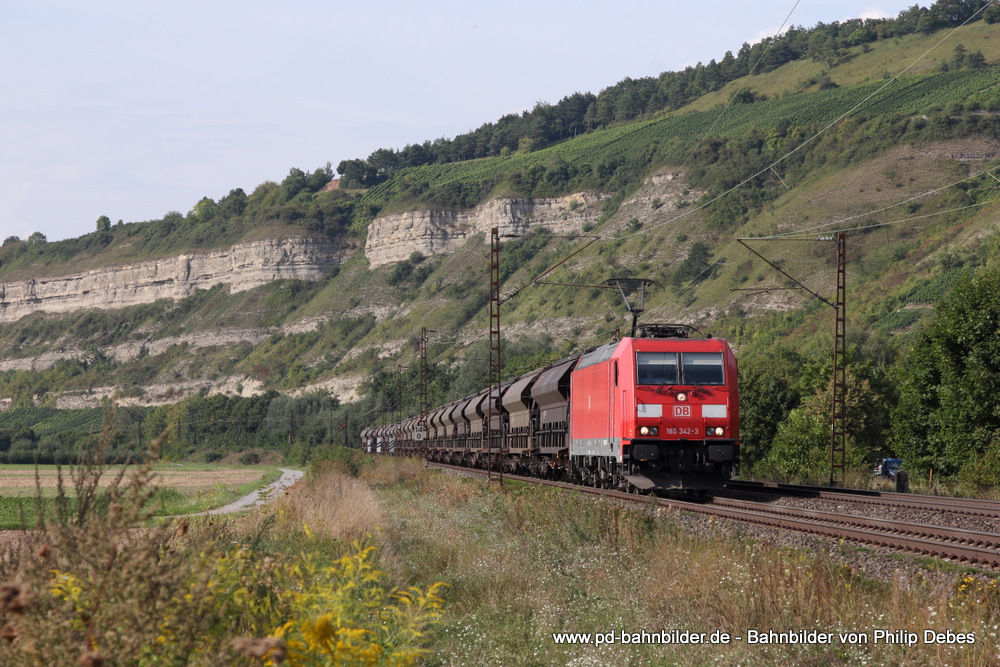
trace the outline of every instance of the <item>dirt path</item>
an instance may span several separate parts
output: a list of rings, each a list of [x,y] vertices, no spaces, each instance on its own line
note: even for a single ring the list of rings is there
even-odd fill
[[[190,516],[196,516],[234,513],[265,503],[260,497],[261,489],[257,489],[251,493],[227,505]],[[303,477],[304,471],[281,469],[282,474],[279,479],[266,487],[269,501],[279,497],[289,488]]]

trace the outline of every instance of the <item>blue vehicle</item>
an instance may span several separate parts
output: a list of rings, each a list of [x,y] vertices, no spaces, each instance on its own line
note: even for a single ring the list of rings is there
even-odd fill
[[[897,473],[902,467],[903,459],[893,458],[887,458],[880,461],[873,471],[874,475],[884,477],[888,479],[895,479]]]

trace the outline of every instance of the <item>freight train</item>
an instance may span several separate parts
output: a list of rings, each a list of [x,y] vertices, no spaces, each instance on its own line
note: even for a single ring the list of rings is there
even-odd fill
[[[691,338],[687,327],[679,325],[641,325],[635,337],[625,337],[562,360],[503,384],[498,394],[496,387],[395,424],[362,429],[362,447],[369,452],[422,456],[431,461],[524,474],[553,479],[564,479],[585,485],[626,490],[710,489],[719,487],[731,477],[739,458],[739,409],[736,358],[724,338]]]

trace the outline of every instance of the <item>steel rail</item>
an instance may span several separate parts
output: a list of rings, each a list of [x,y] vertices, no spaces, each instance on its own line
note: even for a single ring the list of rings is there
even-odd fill
[[[782,516],[790,516],[843,525],[847,525],[901,535],[908,535],[951,543],[968,544],[996,549],[1000,548],[1000,534],[989,532],[905,521],[803,508],[765,505],[760,503],[754,503],[755,510]],[[712,504],[727,507],[745,507],[740,500],[714,498]]]
[[[835,539],[841,539],[933,557],[949,559],[996,569],[1000,567],[1000,551],[995,547],[949,541],[925,536],[903,535],[876,529],[847,525],[832,524],[827,521],[784,515],[758,508],[736,507],[723,507],[715,504],[639,495],[620,491],[581,486],[573,483],[513,475],[507,475],[505,479],[577,491],[597,496],[637,503],[647,501],[658,506],[810,534]],[[429,466],[466,472],[486,476],[486,470],[429,462]]]
[[[839,499],[852,502],[919,509],[933,511],[946,511],[959,514],[995,517],[1000,517],[1000,501],[914,494],[884,491],[806,486],[759,482],[731,481],[724,485],[726,489],[744,492],[755,492],[802,497],[811,497],[823,499]]]

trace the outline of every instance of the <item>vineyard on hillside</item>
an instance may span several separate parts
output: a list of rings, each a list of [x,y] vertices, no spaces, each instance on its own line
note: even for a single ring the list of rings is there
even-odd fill
[[[837,88],[700,112],[674,113],[656,119],[633,123],[595,132],[534,152],[520,152],[507,156],[407,168],[392,178],[368,190],[361,202],[363,206],[377,210],[416,187],[416,202],[420,193],[456,185],[468,188],[487,184],[476,191],[484,199],[493,193],[492,187],[507,181],[510,174],[534,170],[552,170],[554,165],[565,163],[584,173],[594,172],[597,179],[605,178],[623,163],[666,146],[684,144],[710,136],[722,140],[742,136],[754,129],[765,133],[778,126],[819,129],[844,117],[863,116],[914,116],[922,123],[935,114],[961,114],[972,111],[993,116],[1000,110],[1000,66],[975,70],[954,71],[870,82],[852,87]]]

